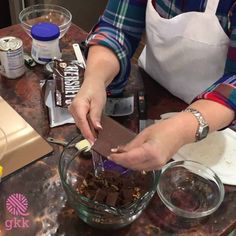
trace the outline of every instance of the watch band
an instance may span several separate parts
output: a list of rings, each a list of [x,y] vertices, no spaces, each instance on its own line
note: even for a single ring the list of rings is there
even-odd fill
[[[198,122],[198,126],[195,136],[195,140],[196,142],[201,140],[207,137],[209,130],[209,126],[207,122],[202,115],[201,112],[200,112],[194,108],[189,107],[184,110],[185,112],[189,112],[193,114],[197,120]]]

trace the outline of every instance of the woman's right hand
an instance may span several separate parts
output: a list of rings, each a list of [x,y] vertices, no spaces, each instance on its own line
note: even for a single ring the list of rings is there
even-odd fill
[[[95,138],[92,131],[102,129],[100,121],[102,112],[106,102],[106,88],[111,82],[119,72],[120,68],[119,60],[115,54],[112,50],[104,46],[98,45],[94,45],[89,48],[89,50],[84,77],[84,81],[80,89],[69,108],[70,112],[74,118],[76,124],[85,138],[93,145]]]
[[[86,83],[86,79],[81,88],[74,99],[71,105],[69,106],[69,110],[73,117],[77,126],[80,130],[84,137],[92,144],[94,143],[95,139],[92,129],[98,130],[102,129],[100,121],[102,112],[106,102],[106,89],[104,83],[97,81],[93,83]],[[87,120],[90,119],[90,121]]]

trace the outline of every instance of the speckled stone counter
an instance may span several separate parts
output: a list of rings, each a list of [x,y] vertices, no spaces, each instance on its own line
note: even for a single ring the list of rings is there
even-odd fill
[[[158,235],[226,235],[236,227],[236,187],[230,186],[225,186],[226,193],[223,203],[217,211],[203,221],[195,224],[181,221],[164,206],[156,194],[146,209],[136,221],[125,228],[114,231],[104,231],[92,228],[81,221],[76,215],[72,208],[68,204],[61,183],[58,172],[58,161],[62,148],[56,145],[53,145],[54,150],[51,154],[24,168],[14,173],[6,179],[0,184],[0,235],[13,236],[33,236],[66,235],[70,236],[79,235],[88,236],[95,235],[134,236],[149,235],[153,236]],[[45,138],[49,136],[62,139],[69,140],[78,134],[78,131],[74,125],[65,125],[55,128],[49,128],[48,114],[44,103],[42,90],[40,84],[45,79],[42,70],[42,66],[38,65],[34,70],[27,69],[26,75],[16,80],[9,80],[0,76],[0,95],[41,135]],[[135,65],[133,65],[129,83],[126,90],[136,95],[138,90],[144,87],[147,93],[148,109],[148,118],[154,119],[158,119],[160,114],[167,112],[179,111],[186,107],[184,103],[172,96],[164,89],[151,79]],[[6,210],[6,201],[9,196],[15,193],[21,193],[28,199],[28,215],[23,217],[14,217]],[[74,58],[72,43],[79,42],[85,39],[87,33],[73,24],[61,41],[61,47],[64,56],[68,56]],[[15,25],[7,28],[0,29],[0,37],[7,36],[16,36],[22,39],[24,43],[24,50],[30,53],[31,43],[31,39],[27,36],[19,25]],[[137,133],[138,126],[137,107],[135,102],[135,112],[131,115],[127,117],[123,117],[116,120]]]

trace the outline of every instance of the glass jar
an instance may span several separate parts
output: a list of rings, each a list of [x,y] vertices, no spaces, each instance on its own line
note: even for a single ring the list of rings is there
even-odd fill
[[[61,58],[61,53],[59,45],[59,41],[60,31],[59,27],[57,25],[50,23],[45,22],[41,23],[38,23],[33,26],[31,30],[31,35],[33,39],[32,43],[32,47],[31,54],[33,58],[37,63],[41,64],[45,64],[52,60],[56,58],[59,59]]]

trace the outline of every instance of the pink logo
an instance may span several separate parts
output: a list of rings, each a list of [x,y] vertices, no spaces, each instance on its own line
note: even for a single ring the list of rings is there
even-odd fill
[[[11,194],[7,199],[6,203],[6,207],[8,211],[8,212],[15,216],[26,216],[30,214],[28,212],[27,214],[28,205],[28,201],[26,197],[22,194],[18,193],[13,193],[15,194]]]

